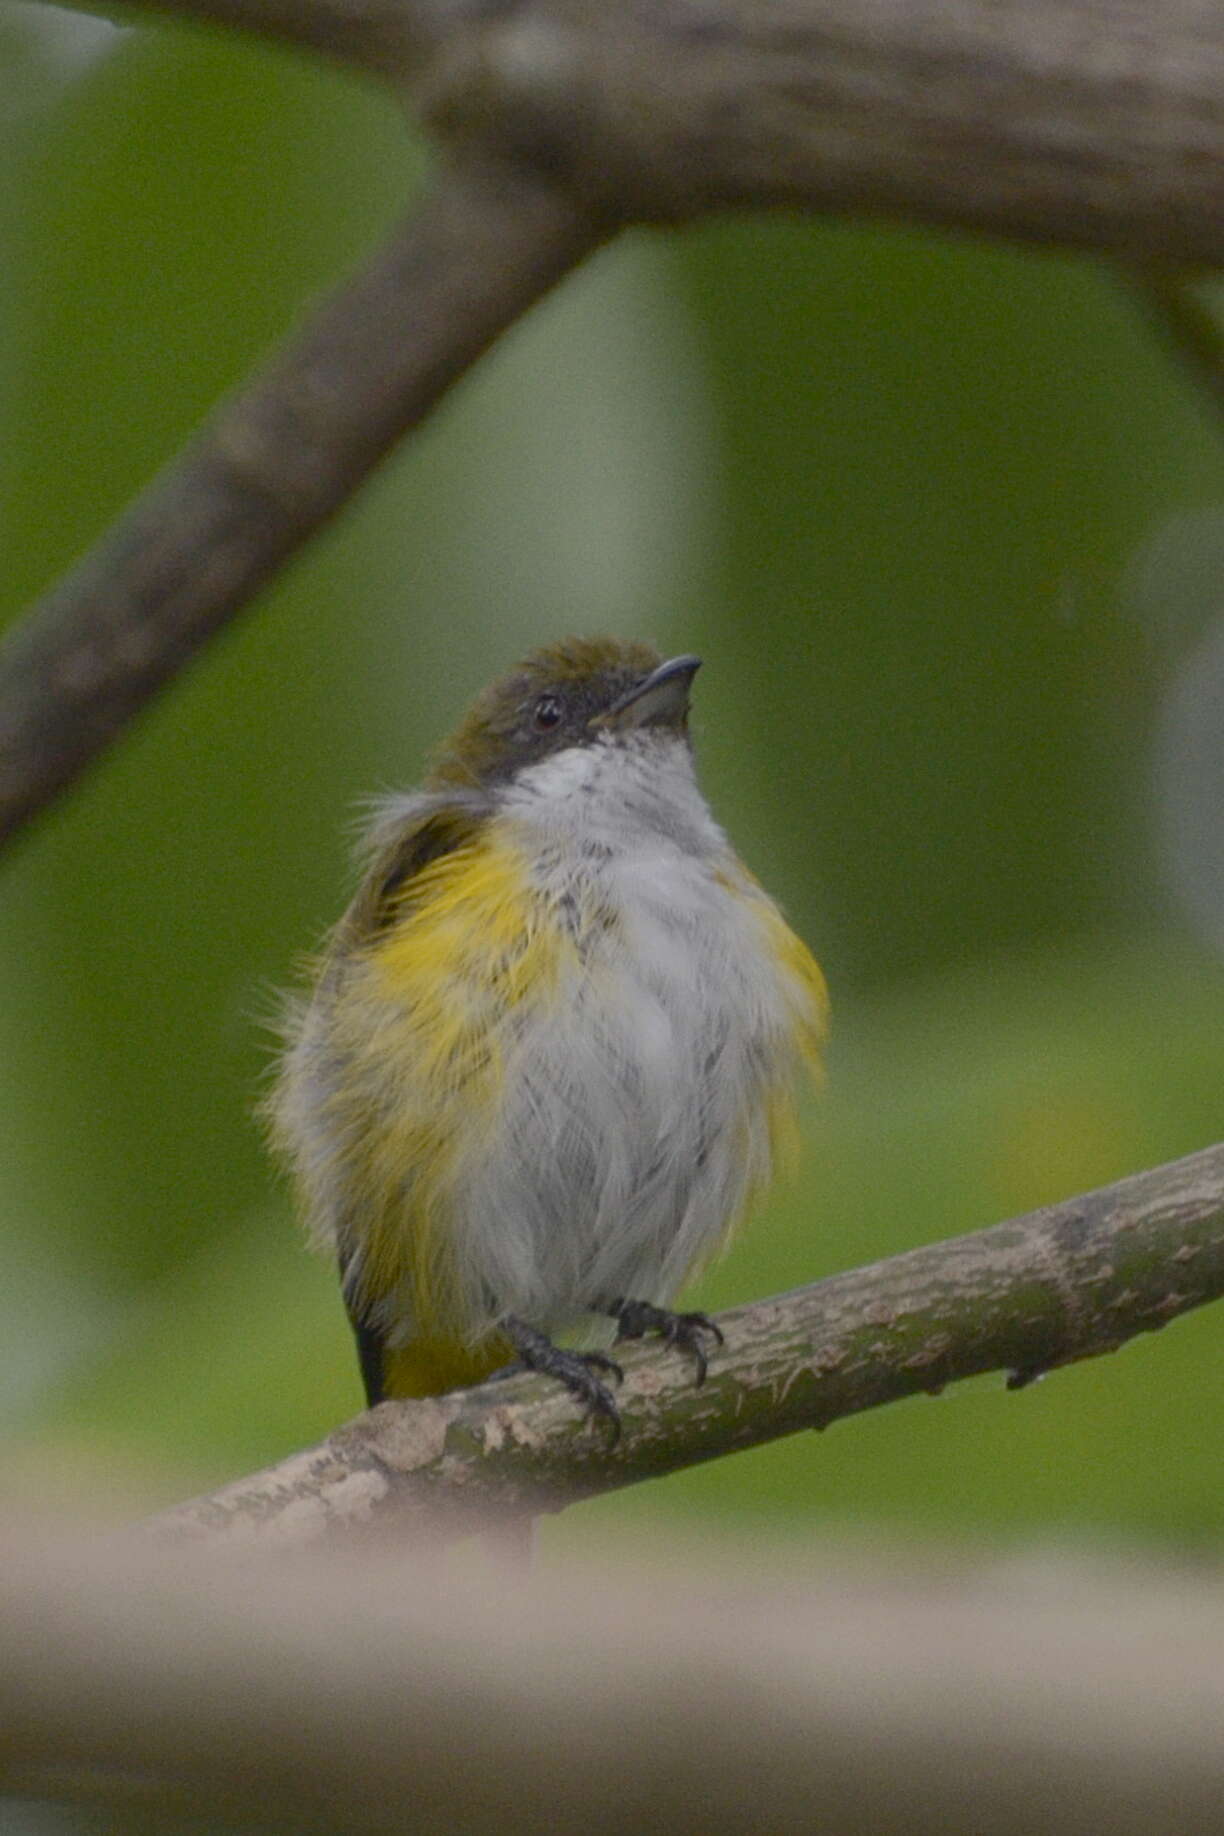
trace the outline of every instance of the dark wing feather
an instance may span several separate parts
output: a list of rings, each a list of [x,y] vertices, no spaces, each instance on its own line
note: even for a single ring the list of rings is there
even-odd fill
[[[432,808],[408,823],[379,847],[340,928],[344,941],[351,946],[372,940],[393,923],[411,896],[411,883],[429,864],[474,840],[479,833],[481,813],[461,805],[449,804]]]

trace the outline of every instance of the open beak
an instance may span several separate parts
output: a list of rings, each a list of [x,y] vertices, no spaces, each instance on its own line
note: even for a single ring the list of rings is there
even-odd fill
[[[682,730],[688,713],[691,684],[702,659],[691,655],[683,655],[663,663],[621,697],[594,723],[615,731],[624,732],[651,725],[668,726]]]

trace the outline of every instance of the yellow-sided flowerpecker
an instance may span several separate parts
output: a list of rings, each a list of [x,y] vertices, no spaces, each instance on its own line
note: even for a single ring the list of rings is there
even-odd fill
[[[796,1079],[818,1059],[827,1003],[821,971],[714,821],[696,781],[687,717],[697,657],[662,660],[643,644],[573,638],[538,651],[476,699],[420,789],[384,800],[371,829],[364,880],[324,951],[311,996],[295,1015],[273,1105],[274,1130],[293,1167],[314,1239],[336,1252],[369,1400],[434,1393],[481,1380],[510,1363],[552,1373],[592,1410],[619,1424],[607,1351],[573,1350],[601,1319],[623,1339],[655,1331],[693,1358],[699,1381],[718,1332],[703,1315],[669,1310],[687,1278],[717,1250],[765,1182],[791,1128]]]

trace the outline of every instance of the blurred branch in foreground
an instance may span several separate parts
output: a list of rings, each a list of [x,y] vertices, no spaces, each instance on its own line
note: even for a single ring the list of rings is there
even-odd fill
[[[494,7],[430,0],[152,0],[154,10],[286,39],[387,82],[417,112],[451,161],[419,214],[301,337],[226,410],[12,635],[0,656],[0,839],[13,832],[74,778],[158,688],[343,504],[367,472],[499,334],[614,227],[636,221],[681,221],[724,207],[788,207],[879,214],[1109,252],[1121,259],[1224,264],[1224,13],[1191,0],[1146,9],[1126,0],[963,0],[955,7],[915,6],[912,0],[717,0],[701,7],[580,0],[524,0]]]
[[[383,1547],[268,1561],[109,1542],[58,1548],[45,1537],[3,1541],[0,1577],[0,1790],[81,1802],[164,1833],[174,1812],[292,1830],[319,1828],[380,1836],[425,1829],[507,1836],[519,1831],[812,1831],[821,1836],[1074,1836],[1215,1828],[1224,1787],[1224,1585],[1211,1573],[1036,1558],[975,1571],[960,1550],[946,1561],[847,1559],[843,1550],[735,1548],[721,1568],[682,1550],[668,1569],[636,1570],[606,1549],[597,1566],[554,1565],[534,1578],[445,1577]]]
[[[572,1398],[545,1379],[526,1377],[421,1401],[385,1403],[342,1428],[317,1447],[152,1520],[157,1535],[180,1539],[225,1537],[302,1545],[337,1529],[384,1522],[402,1532],[460,1533],[548,1510],[852,1414],[987,1371],[1005,1369],[1014,1388],[1051,1368],[1102,1353],[1224,1294],[1224,1146],[1219,1146],[1024,1217],[914,1251],[718,1316],[727,1344],[712,1357],[708,1381],[698,1389],[689,1360],[666,1348],[624,1348],[626,1381],[618,1396],[626,1432],[612,1449],[599,1425],[579,1418]]]

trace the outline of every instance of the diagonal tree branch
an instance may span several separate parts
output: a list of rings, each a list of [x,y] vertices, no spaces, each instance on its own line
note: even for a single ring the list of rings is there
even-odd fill
[[[1006,1370],[1013,1389],[1053,1367],[1100,1354],[1224,1294],[1224,1145],[1024,1217],[899,1256],[719,1317],[727,1341],[700,1390],[684,1360],[659,1348],[627,1351],[621,1403],[626,1432],[613,1449],[600,1428],[577,1420],[572,1400],[539,1378],[520,1379],[420,1402],[382,1404],[304,1453],[154,1519],[152,1530],[170,1538],[230,1537],[297,1543],[385,1519],[399,1530],[462,1531],[543,1511],[717,1457],[991,1370]]]
[[[109,742],[136,710],[344,503],[357,484],[499,334],[602,239],[599,219],[526,173],[471,159],[445,167],[432,195],[367,268],[330,300],[248,388],[225,405],[89,556],[11,634],[0,650],[0,839],[16,829]]]

